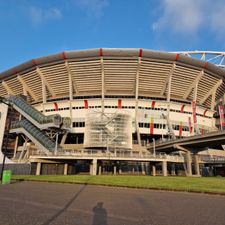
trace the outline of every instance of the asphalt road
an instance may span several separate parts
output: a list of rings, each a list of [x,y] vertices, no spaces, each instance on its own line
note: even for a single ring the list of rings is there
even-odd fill
[[[82,185],[30,182],[19,182],[8,185],[0,185],[0,225],[101,225],[225,225],[225,196],[188,193],[159,191],[136,189]]]

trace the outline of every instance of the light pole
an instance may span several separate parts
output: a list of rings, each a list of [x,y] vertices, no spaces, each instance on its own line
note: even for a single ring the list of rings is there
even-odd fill
[[[155,145],[155,138],[152,138],[153,144],[153,156],[155,157],[156,156]]]
[[[3,158],[1,172],[1,176],[0,179],[2,184],[3,173],[5,165],[6,155],[8,144],[9,134],[11,122],[11,118],[9,115],[8,126],[7,125],[8,130],[7,128],[6,138],[4,151],[2,151],[3,155]],[[4,103],[4,98],[2,97],[0,97],[0,103],[2,103],[9,106],[8,112],[9,112],[11,105],[5,102]]]

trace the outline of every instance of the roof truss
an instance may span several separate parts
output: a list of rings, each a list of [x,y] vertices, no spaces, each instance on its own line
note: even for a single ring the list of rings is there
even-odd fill
[[[14,91],[12,90],[6,82],[7,81],[3,81],[2,84],[3,86],[6,90],[8,94],[15,95]]]
[[[223,81],[221,78],[212,88],[199,102],[201,104],[202,104],[207,100],[209,96],[214,94],[218,88],[223,82]]]
[[[78,92],[77,87],[76,86],[74,82],[73,83],[72,75],[69,65],[69,64],[66,60],[65,62],[65,66],[68,73],[70,85],[69,83],[70,93],[70,95],[73,95],[73,89],[77,94]]]
[[[49,91],[52,96],[52,97],[56,97],[56,95],[50,84],[49,84],[40,68],[38,67],[37,66],[36,71],[37,73],[40,77],[43,83],[45,84]]]
[[[165,80],[164,85],[161,91],[161,96],[163,96],[165,92],[168,85],[169,81],[171,81],[172,76],[176,67],[176,63],[173,63],[172,67],[166,79]]]
[[[197,88],[198,84],[200,80],[204,74],[204,73],[203,69],[202,71],[200,71],[199,75],[195,78],[192,84],[193,85],[188,86],[190,87],[188,88],[183,96],[184,99],[187,99],[190,94],[192,90],[192,89]]]
[[[32,90],[27,84],[23,78],[19,75],[18,74],[17,78],[22,85],[25,91],[27,91],[34,100],[37,101],[38,99],[38,98]]]

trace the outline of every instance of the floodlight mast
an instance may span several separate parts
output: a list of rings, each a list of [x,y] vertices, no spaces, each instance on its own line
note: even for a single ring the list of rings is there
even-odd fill
[[[194,51],[187,51],[171,52],[172,53],[182,54],[189,57],[193,58],[197,58],[204,61],[210,62],[221,68],[225,69],[225,52],[213,51],[200,51],[196,50]]]

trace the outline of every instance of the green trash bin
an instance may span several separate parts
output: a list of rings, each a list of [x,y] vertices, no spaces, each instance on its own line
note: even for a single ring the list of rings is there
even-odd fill
[[[12,174],[11,170],[5,170],[3,171],[2,184],[9,184],[11,179],[11,174]]]

